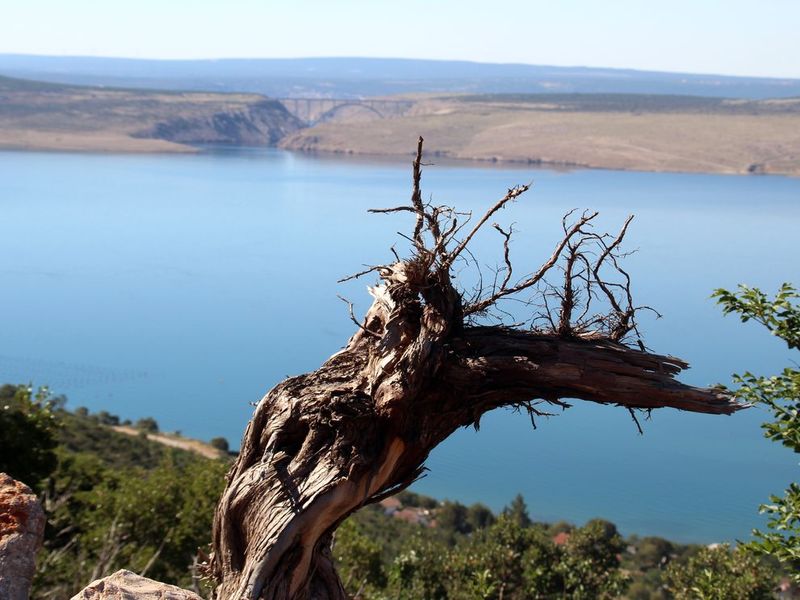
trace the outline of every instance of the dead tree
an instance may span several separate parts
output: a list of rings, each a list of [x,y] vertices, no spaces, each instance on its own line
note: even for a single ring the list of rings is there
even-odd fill
[[[616,237],[596,234],[591,228],[597,213],[565,217],[563,238],[539,269],[515,280],[509,253],[512,231],[498,226],[505,264],[496,272],[493,283],[470,294],[456,287],[454,265],[468,259],[471,239],[502,209],[526,191],[528,186],[513,187],[472,225],[468,215],[423,202],[420,187],[423,142],[420,137],[414,168],[411,204],[372,212],[409,214],[413,219],[409,256],[355,275],[377,274],[381,282],[369,289],[374,301],[361,322],[352,317],[358,328],[345,346],[314,372],[284,380],[260,401],[244,435],[241,448],[216,511],[209,572],[217,580],[217,599],[342,599],[347,597],[331,560],[331,539],[338,525],[353,512],[403,489],[419,477],[430,451],[461,426],[478,426],[482,414],[499,407],[520,407],[534,419],[547,406],[566,407],[565,397],[626,407],[638,425],[634,411],[666,407],[711,414],[729,414],[742,407],[721,390],[695,388],[676,381],[674,376],[688,365],[680,359],[648,353],[638,338],[635,307],[630,292],[630,279],[620,265],[621,246],[630,218]],[[486,324],[503,300],[536,291],[541,306],[531,327]],[[547,274],[563,272],[561,285],[546,284]],[[607,308],[600,315],[591,312],[598,303]],[[633,335],[640,348],[623,343]]]

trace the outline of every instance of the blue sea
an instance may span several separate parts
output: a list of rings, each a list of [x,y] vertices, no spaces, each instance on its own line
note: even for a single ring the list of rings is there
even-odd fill
[[[283,377],[312,370],[344,344],[354,327],[337,293],[354,301],[357,313],[368,308],[367,280],[336,284],[341,277],[391,258],[390,248],[411,225],[406,215],[368,215],[367,208],[402,205],[410,196],[410,162],[315,157],[274,150],[208,151],[197,155],[116,155],[0,152],[0,382],[45,384],[69,397],[69,406],[110,411],[124,418],[155,417],[162,429],[204,439],[224,435],[235,448],[256,401]],[[636,215],[627,238],[627,250],[639,249],[626,260],[637,302],[658,308],[664,318],[642,317],[644,340],[654,351],[687,359],[693,366],[681,378],[691,384],[729,383],[733,372],[775,373],[799,358],[759,326],[724,316],[709,296],[716,287],[734,288],[740,282],[774,291],[783,280],[799,284],[800,178],[640,173],[593,170],[559,171],[452,163],[427,166],[423,179],[424,198],[479,213],[516,184],[532,182],[534,187],[496,219],[518,231],[511,250],[519,274],[545,261],[559,237],[561,215],[572,208],[600,210],[598,228],[616,232],[628,213]],[[763,524],[757,506],[798,478],[797,456],[763,438],[759,425],[770,415],[757,407],[729,417],[656,410],[641,436],[625,410],[575,401],[574,407],[532,428],[526,415],[500,410],[484,417],[480,431],[461,430],[436,449],[428,462],[429,474],[412,488],[437,497],[485,503],[497,511],[522,492],[535,519],[581,523],[594,516],[610,519],[626,534],[659,535],[682,541],[707,542],[748,538],[751,528]],[[473,250],[488,273],[502,260],[499,236],[490,230],[476,238]]]

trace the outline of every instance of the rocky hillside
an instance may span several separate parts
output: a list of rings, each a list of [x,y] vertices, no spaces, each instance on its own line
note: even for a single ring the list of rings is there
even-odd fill
[[[274,145],[283,137],[298,130],[301,126],[300,122],[288,112],[280,102],[264,99],[238,107],[231,107],[220,111],[207,114],[201,113],[190,117],[178,116],[161,121],[144,130],[134,133],[134,137],[159,139],[188,145],[205,144],[217,144],[247,146],[257,146]]]
[[[157,151],[191,151],[194,145],[211,144],[262,146],[274,145],[279,139],[302,128],[302,124],[278,102],[256,94],[234,94],[132,90],[59,85],[0,77],[0,149],[64,150],[148,152]]]
[[[285,137],[279,144],[289,150],[351,154],[407,156],[414,150],[418,134],[424,134],[428,156],[482,161],[646,171],[725,173],[764,173],[800,176],[800,98],[753,101],[670,96],[610,95],[498,95],[420,98],[399,117],[372,120],[340,119],[324,122]]]

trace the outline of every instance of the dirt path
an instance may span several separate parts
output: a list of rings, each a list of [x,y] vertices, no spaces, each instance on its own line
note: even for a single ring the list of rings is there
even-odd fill
[[[210,459],[218,459],[227,456],[226,453],[206,443],[197,440],[170,436],[163,434],[154,434],[150,433],[146,435],[147,439],[167,446],[180,449],[194,453]],[[112,426],[113,430],[127,435],[136,436],[140,435],[140,430],[126,426]]]

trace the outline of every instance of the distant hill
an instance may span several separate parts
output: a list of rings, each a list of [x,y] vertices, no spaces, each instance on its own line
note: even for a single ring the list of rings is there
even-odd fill
[[[484,161],[633,170],[800,175],[800,98],[777,98],[762,100],[659,94],[521,94],[420,94],[384,99],[271,99],[259,94],[140,89],[37,82],[0,76],[0,149],[133,152],[191,152],[204,145],[277,146],[294,151],[403,156],[412,151],[418,134],[426,138],[431,156]]]
[[[486,94],[453,96],[452,100],[465,103],[477,103],[501,105],[515,105],[521,108],[565,112],[639,113],[696,114],[764,115],[769,114],[800,114],[800,98],[774,98],[758,100],[748,99],[732,99],[720,97],[658,94],[623,94],[615,93],[593,94],[567,94],[552,93],[548,94]]]
[[[179,60],[155,60],[85,57],[65,57],[0,54],[0,73],[10,76],[46,80],[61,83],[164,89],[259,93],[275,97],[351,97],[391,95],[426,92],[487,94],[502,93],[624,93],[685,95],[756,99],[800,96],[800,80],[594,68],[408,59],[352,58]]]
[[[19,92],[57,92],[64,91],[75,86],[72,86],[44,81],[38,81],[14,78],[0,75],[0,93]],[[7,100],[5,96],[2,99]]]
[[[384,119],[370,112],[369,100],[359,111],[353,101],[319,119],[312,127],[302,129],[280,140],[280,146],[289,150],[347,154],[407,156],[414,150],[417,135],[425,136],[427,154],[433,157],[542,165],[650,171],[779,174],[800,176],[800,98],[790,99],[751,100],[661,95],[611,94],[564,94],[514,95],[492,94],[419,98],[400,115]]]
[[[0,77],[0,149],[145,152],[170,151],[191,151],[194,145],[213,144],[263,146],[271,145],[303,126],[281,103],[257,94],[213,93],[89,87]]]

